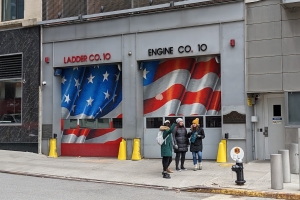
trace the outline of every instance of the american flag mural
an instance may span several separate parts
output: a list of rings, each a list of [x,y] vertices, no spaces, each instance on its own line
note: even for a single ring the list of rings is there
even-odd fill
[[[144,115],[155,117],[159,116],[190,115],[216,115],[220,114],[221,102],[221,90],[220,67],[217,57],[210,57],[189,58],[181,58],[162,61],[148,61],[142,63],[143,72],[144,96]]]
[[[120,66],[116,64],[112,65],[96,66],[86,66],[63,69],[61,81],[61,88],[62,96],[61,100],[62,114],[62,119],[90,119],[91,121],[103,118],[122,118],[122,84],[121,77],[122,75]],[[112,128],[112,124],[110,124],[110,128],[100,129],[79,128],[71,129],[65,129],[62,127],[63,134],[62,139],[62,143],[104,143],[112,141],[119,141],[121,138],[121,129]]]

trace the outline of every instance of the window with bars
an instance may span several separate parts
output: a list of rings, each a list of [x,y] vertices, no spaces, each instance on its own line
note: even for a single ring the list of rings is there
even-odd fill
[[[10,55],[0,56],[0,125],[5,124],[12,124],[21,123],[22,103],[22,54],[17,54],[15,55]]]

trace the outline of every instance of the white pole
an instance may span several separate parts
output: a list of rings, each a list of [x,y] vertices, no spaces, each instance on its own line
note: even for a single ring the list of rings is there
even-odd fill
[[[283,179],[283,183],[290,183],[291,181],[290,167],[289,154],[289,150],[281,149],[283,150],[278,150],[278,153],[282,155],[282,161]]]
[[[298,148],[298,144],[296,143],[292,143],[289,145],[289,149],[290,163],[290,168],[291,174],[298,174],[299,172],[299,161]]]
[[[39,111],[38,126],[38,154],[42,154],[42,91],[41,87],[42,87],[40,84],[39,89]]]
[[[41,43],[40,46],[40,75],[39,92],[39,100],[38,121],[38,154],[42,154],[42,86],[43,88],[42,83],[42,53],[43,53],[42,49],[42,45]],[[40,27],[40,42],[42,43],[42,27]]]
[[[300,144],[299,146],[300,142],[299,144],[300,140],[300,128],[298,128],[298,152],[300,152]],[[300,163],[299,163],[298,167],[298,171],[300,171],[299,169]],[[299,181],[300,179],[300,172],[299,174]],[[300,184],[299,185],[299,190],[300,188]],[[300,183],[300,181],[298,182]],[[299,160],[300,162],[300,159]]]
[[[272,154],[270,155],[271,165],[271,189],[280,190],[284,189],[283,188],[283,181],[282,164],[282,158],[281,154]]]

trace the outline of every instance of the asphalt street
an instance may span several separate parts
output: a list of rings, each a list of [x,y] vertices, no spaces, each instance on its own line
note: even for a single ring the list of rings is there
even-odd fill
[[[90,200],[97,199],[114,200],[118,199],[143,200],[159,199],[186,200],[192,199],[215,200],[257,200],[261,198],[247,197],[236,197],[229,195],[210,194],[202,193],[191,193],[172,190],[166,190],[145,188],[130,186],[125,186],[110,184],[97,183],[65,180],[46,178],[42,178],[27,176],[7,174],[0,173],[0,199],[25,200],[29,199],[32,200],[52,200],[56,199],[63,200],[73,199],[71,200],[81,199]]]

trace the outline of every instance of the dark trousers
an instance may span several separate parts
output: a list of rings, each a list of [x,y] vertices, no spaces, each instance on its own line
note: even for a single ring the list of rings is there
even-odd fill
[[[163,157],[162,159],[163,171],[166,171],[172,161],[172,157]]]
[[[178,169],[180,157],[181,157],[181,168],[184,168],[184,165],[186,152],[180,152],[176,153],[175,161],[176,163],[176,169]]]

